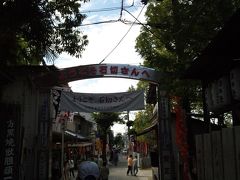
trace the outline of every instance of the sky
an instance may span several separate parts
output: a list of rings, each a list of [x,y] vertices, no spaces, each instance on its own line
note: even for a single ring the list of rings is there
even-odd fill
[[[111,20],[112,21],[116,21],[121,18],[123,20],[128,20],[132,22],[137,18],[140,22],[144,23],[144,16],[146,8],[141,4],[140,0],[124,0],[124,8],[129,12],[123,11],[120,17],[122,0],[91,0],[91,1],[82,5],[81,11],[88,16],[83,22],[83,26],[80,27],[82,32],[88,36],[89,43],[81,58],[72,57],[65,53],[61,54],[55,61],[55,66],[59,68],[63,68],[83,65],[92,64],[98,64],[104,59],[103,63],[112,64],[121,64],[140,65],[143,61],[134,49],[136,37],[139,35],[141,25],[127,25],[119,21],[118,22],[97,24],[93,25],[85,25],[88,24],[103,22]],[[118,78],[99,78],[97,79],[91,79],[69,82],[69,85],[74,92],[87,93],[105,93],[126,92],[131,85],[135,87],[138,81],[134,80]],[[115,134],[119,132],[122,133],[126,131],[126,125],[114,125],[113,130]],[[133,120],[134,116],[134,112],[130,112],[130,120]]]

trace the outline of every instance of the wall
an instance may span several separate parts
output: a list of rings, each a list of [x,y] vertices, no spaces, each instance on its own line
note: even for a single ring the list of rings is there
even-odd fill
[[[2,92],[2,96],[0,98],[0,102],[8,104],[15,104],[20,105],[21,109],[19,126],[20,132],[23,136],[21,140],[22,146],[20,150],[22,154],[19,164],[20,176],[27,180],[42,179],[38,178],[39,174],[39,164],[38,160],[40,159],[39,149],[41,148],[40,141],[41,139],[47,141],[46,147],[48,150],[49,142],[49,114],[43,114],[44,112],[39,113],[39,109],[42,110],[39,105],[40,93],[38,89],[34,87],[32,83],[29,79],[21,77],[16,77],[16,80],[13,82],[1,87]],[[46,128],[43,128],[45,132],[40,129],[39,124],[39,118],[43,117],[45,115]],[[44,173],[48,178],[48,162],[44,162],[46,166],[46,169],[44,169]],[[43,135],[44,132],[45,139],[39,136],[41,130]],[[46,101],[46,96],[45,101],[49,104],[49,99]],[[48,157],[44,160],[48,161]]]
[[[233,128],[224,128],[220,131],[214,131],[211,133],[196,136],[196,140],[197,170],[197,174],[198,180],[236,180],[240,179],[240,126],[237,126]]]

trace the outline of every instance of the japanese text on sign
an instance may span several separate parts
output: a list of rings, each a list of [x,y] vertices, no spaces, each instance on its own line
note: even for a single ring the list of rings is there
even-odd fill
[[[3,172],[4,176],[4,180],[11,179],[13,179],[14,171],[14,158],[15,152],[14,150],[16,145],[15,142],[15,122],[13,120],[9,119],[7,122],[7,132],[5,142],[5,149],[4,166]]]
[[[140,66],[133,66],[121,64],[97,64],[95,65],[78,66],[76,67],[68,68],[60,70],[58,76],[58,81],[61,82],[65,82],[71,80],[83,79],[87,78],[100,77],[121,77],[133,79],[140,79],[153,81],[157,82],[159,77],[159,73],[149,68],[144,67]]]

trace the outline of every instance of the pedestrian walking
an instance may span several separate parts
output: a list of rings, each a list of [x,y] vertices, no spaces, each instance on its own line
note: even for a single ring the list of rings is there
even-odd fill
[[[64,171],[63,178],[65,180],[69,180],[69,166],[68,161],[66,161],[64,162],[64,166],[63,173]]]
[[[114,150],[113,155],[113,161],[115,166],[117,166],[118,162],[118,158],[119,160],[118,155],[118,151],[116,150]]]
[[[138,172],[138,165],[137,156],[135,156],[133,160],[133,172],[134,176],[136,176]]]
[[[130,171],[132,176],[133,174],[132,170],[133,164],[133,159],[132,155],[129,155],[128,160],[128,167],[127,174],[128,176]]]
[[[97,163],[100,169],[103,165],[103,159],[101,154],[98,158]]]
[[[100,169],[100,180],[108,180],[109,174],[109,167],[108,169],[107,164],[104,160],[102,167]]]
[[[61,170],[59,162],[57,158],[55,158],[53,159],[52,172],[52,179],[55,180],[60,180],[61,176]]]
[[[75,177],[74,172],[74,160],[73,159],[69,159],[68,164],[69,162],[69,174],[70,178],[71,176]]]

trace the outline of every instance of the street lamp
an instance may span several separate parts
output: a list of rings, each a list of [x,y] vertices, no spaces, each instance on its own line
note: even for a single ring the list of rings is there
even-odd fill
[[[61,137],[62,135],[61,140],[62,140],[61,145],[61,169],[62,179],[64,178],[63,174],[64,176],[64,135],[66,128],[66,123],[69,117],[68,113],[63,114],[65,115],[60,115],[61,127]]]

